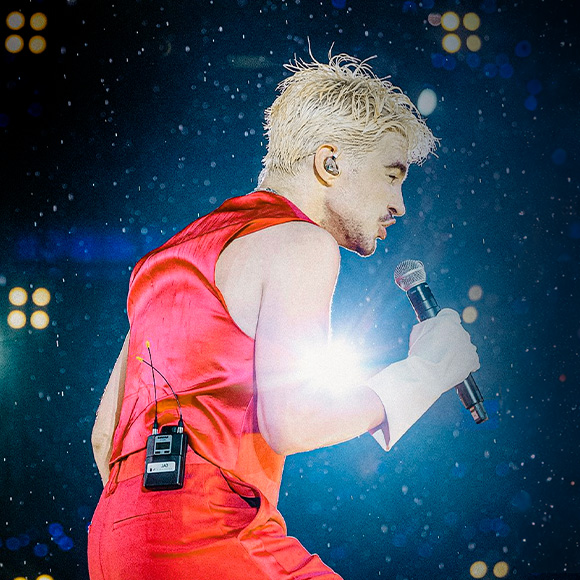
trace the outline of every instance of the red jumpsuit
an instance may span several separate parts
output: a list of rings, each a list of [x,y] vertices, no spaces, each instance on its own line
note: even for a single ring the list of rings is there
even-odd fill
[[[88,549],[90,580],[227,580],[306,579],[341,580],[337,575],[287,533],[284,519],[276,509],[284,459],[270,448],[258,430],[254,376],[254,342],[233,321],[215,281],[215,268],[220,252],[234,239],[286,221],[311,221],[287,199],[272,193],[261,191],[228,200],[215,211],[199,219],[139,261],[131,276],[128,300],[130,337],[126,384],[119,423],[114,433],[110,478],[102,494],[89,529]],[[180,398],[189,445],[183,489],[151,492],[142,487],[147,437],[151,434],[155,408],[150,368],[135,358],[142,355],[148,361],[146,341],[150,342],[154,366],[162,372]],[[158,425],[177,424],[176,402],[165,382],[157,377]]]

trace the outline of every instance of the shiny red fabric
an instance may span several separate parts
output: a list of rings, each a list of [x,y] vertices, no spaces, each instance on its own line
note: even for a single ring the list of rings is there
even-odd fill
[[[128,300],[128,313],[131,329],[125,391],[119,423],[114,435],[110,478],[95,513],[89,532],[89,567],[92,580],[160,578],[231,579],[264,578],[339,578],[317,558],[308,553],[295,539],[286,536],[285,523],[276,508],[284,460],[271,449],[258,430],[254,376],[254,342],[234,322],[215,283],[215,267],[221,251],[234,239],[283,222],[310,220],[288,200],[271,192],[261,191],[228,200],[215,211],[199,219],[138,262],[131,276]],[[136,359],[139,355],[148,360],[146,341],[150,342],[153,364],[162,373],[178,395],[190,444],[184,489],[152,492],[143,489],[141,465],[128,469],[129,459],[142,455],[153,424],[155,406],[151,369]],[[177,404],[166,382],[156,375],[159,426],[177,423]]]

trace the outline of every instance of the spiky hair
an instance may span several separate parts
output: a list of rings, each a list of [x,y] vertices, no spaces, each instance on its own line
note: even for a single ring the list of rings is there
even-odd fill
[[[309,63],[297,59],[292,63],[285,65],[286,69],[293,73],[278,85],[279,95],[265,113],[265,129],[268,140],[267,153],[263,160],[265,171],[276,171],[293,174],[297,171],[300,161],[314,153],[321,144],[329,142],[336,144],[356,155],[372,152],[387,131],[396,131],[406,138],[408,146],[408,162],[421,164],[435,149],[438,141],[427,126],[416,107],[406,95],[386,78],[377,77],[368,63],[346,54],[329,55],[329,64],[323,64],[314,59]]]

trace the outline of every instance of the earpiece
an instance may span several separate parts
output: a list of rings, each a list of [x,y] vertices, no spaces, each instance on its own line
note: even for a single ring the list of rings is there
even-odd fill
[[[324,167],[326,171],[330,174],[334,176],[338,176],[340,173],[340,171],[338,167],[336,161],[336,157],[332,156],[325,159],[324,163]]]

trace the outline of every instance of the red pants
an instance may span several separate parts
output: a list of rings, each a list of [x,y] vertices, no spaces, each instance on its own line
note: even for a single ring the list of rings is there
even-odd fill
[[[148,491],[141,487],[145,459],[144,452],[138,453],[115,465],[95,512],[89,531],[88,548],[89,570],[91,580],[294,580],[320,579],[325,580],[343,580],[315,555],[310,554],[295,538],[287,537],[283,518],[256,489],[241,484],[212,464],[199,457],[189,449],[184,488],[178,490],[162,491]],[[253,497],[254,501],[247,502],[243,497]],[[251,507],[259,502],[261,507]]]

